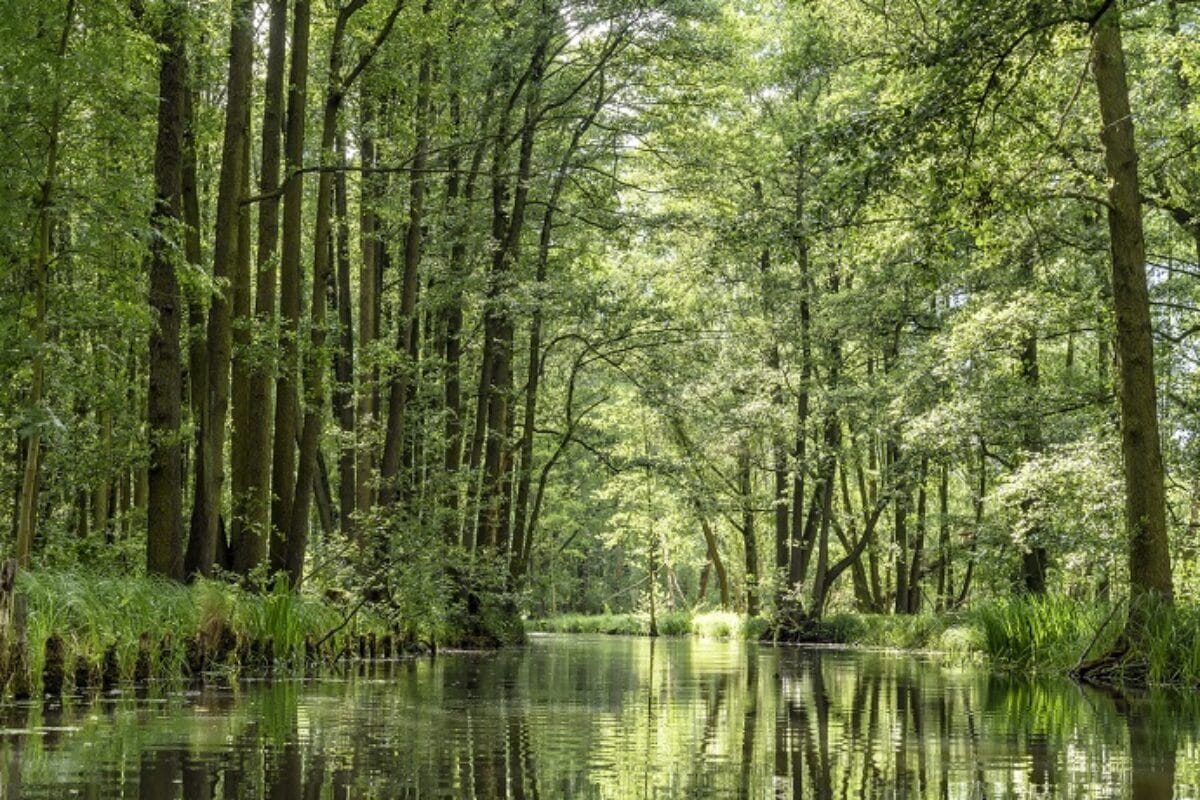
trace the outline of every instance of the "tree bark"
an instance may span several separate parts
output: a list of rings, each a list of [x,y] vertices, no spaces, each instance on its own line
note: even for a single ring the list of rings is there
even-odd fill
[[[180,581],[184,579],[183,558],[183,468],[181,430],[182,360],[180,348],[181,302],[175,266],[176,239],[182,214],[182,162],[186,68],[183,28],[187,11],[186,0],[170,0],[158,37],[160,52],[158,123],[155,154],[155,204],[151,217],[150,304],[158,319],[149,336],[148,426],[149,430],[149,491],[147,515],[147,572]]]
[[[744,548],[746,607],[747,614],[752,617],[758,614],[758,563],[756,533],[754,527],[754,517],[751,474],[751,453],[749,439],[744,436],[738,447],[738,479],[739,501],[741,509],[741,530]]]
[[[406,231],[404,269],[401,286],[401,300],[399,310],[397,351],[409,357],[409,361],[395,371],[389,383],[387,427],[381,466],[380,502],[384,505],[393,505],[400,494],[401,466],[405,441],[405,422],[412,371],[417,367],[411,358],[414,347],[414,325],[423,243],[424,205],[426,189],[426,167],[430,142],[428,129],[431,83],[431,54],[426,48],[418,68],[417,91],[414,113],[416,144],[410,175],[409,198],[409,219]]]
[[[202,447],[198,457],[204,459],[205,487],[197,495],[194,523],[185,556],[185,572],[189,575],[210,575],[218,554],[222,489],[224,478],[224,449],[230,386],[230,361],[232,346],[231,309],[234,299],[231,283],[238,254],[239,215],[245,164],[243,159],[248,115],[253,47],[253,0],[232,0],[227,98],[214,237],[213,277],[218,286],[212,297],[206,329],[207,347],[207,404],[200,422]]]
[[[335,385],[333,393],[333,408],[342,436],[339,446],[338,475],[339,520],[342,534],[353,539],[358,485],[356,473],[356,426],[354,396],[354,334],[352,308],[350,246],[346,173],[340,170],[335,179],[336,247],[336,288],[333,293],[338,319],[338,346],[335,359]],[[339,165],[346,166],[346,146],[344,134],[337,137],[337,160]]]
[[[1166,522],[1163,468],[1158,427],[1151,318],[1145,268],[1145,249],[1135,141],[1121,37],[1120,5],[1115,1],[1099,19],[1094,30],[1092,64],[1103,125],[1101,136],[1108,179],[1108,216],[1111,245],[1113,299],[1116,319],[1116,347],[1119,358],[1119,388],[1127,534],[1129,542],[1130,598],[1127,634],[1136,634],[1149,595],[1168,603],[1174,599]]]
[[[371,366],[370,351],[379,334],[379,294],[376,290],[381,262],[380,254],[382,244],[377,235],[377,221],[376,206],[383,194],[382,176],[365,174],[361,183],[359,230],[360,249],[358,339],[359,366],[356,380],[357,398],[355,444],[357,448],[355,473],[356,483],[355,509],[364,513],[372,506],[374,457],[371,439],[377,412],[374,387],[377,380],[377,370]],[[359,148],[361,165],[373,168],[377,164],[374,131],[373,100],[364,83],[360,96]]]
[[[285,165],[280,268],[280,363],[277,373],[272,456],[271,491],[272,497],[269,554],[272,571],[286,570],[287,565],[287,540],[295,491],[296,443],[298,432],[298,405],[299,345],[301,306],[301,279],[302,217],[304,193],[302,169],[304,153],[311,8],[308,0],[296,0],[293,9],[292,51],[288,82],[288,98],[284,161]]]
[[[258,206],[258,219],[254,309],[254,336],[261,346],[250,362],[245,409],[239,412],[235,395],[235,420],[239,435],[233,440],[231,538],[234,571],[244,576],[266,559],[271,503],[270,491],[271,459],[266,456],[270,452],[273,416],[274,355],[277,342],[271,337],[277,296],[281,158],[281,147],[284,119],[284,87],[288,0],[271,0],[261,139],[261,167],[259,191],[264,198]]]
[[[47,133],[45,170],[36,201],[35,237],[32,250],[31,271],[34,290],[34,315],[31,326],[32,361],[29,406],[38,413],[43,400],[45,381],[45,353],[48,304],[49,270],[52,253],[51,231],[53,207],[58,180],[63,109],[62,90],[56,85],[51,89],[55,94],[51,107]],[[29,568],[38,519],[41,454],[40,426],[36,424],[26,440],[19,505],[16,556],[19,568]],[[57,61],[61,62],[66,56],[70,33],[74,25],[76,0],[68,0],[64,22],[56,52]]]
[[[288,524],[284,566],[292,588],[300,585],[307,546],[310,504],[318,475],[320,438],[324,422],[325,392],[324,378],[329,366],[324,344],[327,335],[326,316],[326,301],[332,243],[333,172],[323,169],[318,178],[317,203],[313,240],[313,278],[311,298],[310,342],[304,367],[304,412],[294,493]],[[334,165],[338,113],[345,95],[354,81],[365,69],[392,28],[404,0],[398,0],[370,46],[360,56],[354,68],[347,75],[342,75],[342,49],[349,19],[363,4],[350,4],[342,7],[335,22],[329,57],[329,74],[323,111],[319,154],[321,165]]]

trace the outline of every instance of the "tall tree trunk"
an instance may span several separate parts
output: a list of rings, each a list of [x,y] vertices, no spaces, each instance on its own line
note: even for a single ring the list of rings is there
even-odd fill
[[[789,587],[790,561],[791,550],[789,542],[790,533],[788,491],[789,456],[786,439],[779,431],[772,433],[772,449],[774,482],[772,503],[774,527],[774,582],[776,586],[776,608],[782,612]],[[766,361],[771,377],[771,404],[783,415],[785,404],[780,348],[773,330],[771,344],[767,351]],[[774,326],[774,305],[770,299],[774,293],[771,281],[771,251],[765,247],[759,257],[764,310]],[[755,187],[760,203],[762,198],[761,184],[756,182]]]
[[[912,544],[912,553],[907,584],[908,593],[907,600],[907,611],[910,615],[919,613],[921,605],[921,579],[924,572],[924,552],[927,528],[927,497],[928,455],[922,455],[918,477],[915,539]]]
[[[150,219],[154,233],[151,249],[149,300],[157,318],[149,337],[148,425],[149,429],[149,492],[147,516],[147,572],[182,581],[184,577],[182,512],[184,479],[181,440],[182,362],[180,349],[181,301],[175,268],[177,247],[172,246],[182,211],[182,160],[186,74],[185,46],[181,28],[186,24],[187,0],[170,0],[157,38],[160,49],[158,126],[155,154],[155,205]]]
[[[487,390],[487,430],[480,503],[479,536],[482,542],[504,553],[508,548],[511,529],[511,435],[513,427],[510,411],[513,383],[512,365],[514,326],[505,296],[513,279],[512,272],[519,256],[528,198],[534,141],[540,107],[540,92],[549,34],[548,22],[544,26],[530,62],[526,91],[526,101],[519,148],[516,180],[510,214],[503,209],[508,187],[503,175],[497,172],[504,160],[499,143],[493,173],[493,237],[495,241],[485,323],[485,357],[491,360]]]
[[[325,392],[324,379],[328,366],[324,344],[327,335],[326,301],[332,243],[333,172],[323,168],[318,179],[317,204],[313,240],[313,277],[311,297],[310,342],[304,367],[304,412],[293,500],[289,519],[284,565],[291,586],[298,587],[302,578],[308,535],[310,504],[318,475],[320,439],[324,421]],[[323,111],[320,146],[320,163],[327,167],[336,166],[335,151],[338,116],[344,96],[354,81],[364,70],[390,31],[404,2],[399,0],[378,32],[370,47],[362,53],[355,67],[343,77],[342,70],[342,49],[349,19],[362,4],[342,6],[334,25],[329,58],[329,74]]]
[[[705,542],[707,562],[712,566],[717,575],[721,606],[722,610],[728,610],[730,606],[730,594],[727,571],[719,552],[717,541],[712,526],[699,501],[694,499],[693,505],[700,523]]]
[[[1113,296],[1117,331],[1116,342],[1119,359],[1119,391],[1131,592],[1126,633],[1136,637],[1148,595],[1169,603],[1174,599],[1166,523],[1164,481],[1157,416],[1155,375],[1149,299],[1145,271],[1145,249],[1132,113],[1130,108],[1120,25],[1120,3],[1114,2],[1099,19],[1094,30],[1092,64],[1103,125],[1101,136],[1105,154],[1109,200],[1108,217],[1111,242]]]
[[[29,406],[38,413],[43,400],[45,381],[45,355],[49,273],[52,250],[51,234],[53,209],[58,180],[60,156],[59,152],[63,110],[62,90],[57,84],[51,89],[54,93],[47,130],[45,170],[36,201],[36,215],[31,263],[31,271],[34,290],[34,314],[31,326],[32,361]],[[26,440],[19,505],[16,556],[19,567],[29,568],[38,519],[41,453],[40,427],[35,426]],[[56,51],[56,58],[60,65],[66,55],[70,33],[75,23],[76,0],[67,0],[65,18]]]
[[[758,599],[758,569],[757,543],[754,525],[754,516],[751,473],[751,449],[748,437],[744,436],[738,447],[737,460],[737,476],[740,508],[741,512],[741,529],[744,549],[746,596],[746,608],[748,616],[756,616],[759,610]]]
[[[188,525],[189,536],[193,536],[200,521],[199,511],[204,505],[202,498],[207,482],[205,475],[205,460],[201,457],[203,434],[200,423],[207,403],[207,353],[204,340],[204,331],[206,314],[204,299],[197,290],[187,295],[188,314],[187,361],[188,405],[194,432],[191,442],[192,502]],[[183,138],[182,199],[184,222],[184,253],[188,264],[195,270],[202,271],[201,216],[197,161],[196,126],[192,93],[189,88],[184,88],[185,126]]]
[[[522,431],[519,454],[520,471],[518,476],[513,528],[513,543],[510,561],[510,576],[516,581],[522,577],[531,547],[531,529],[527,529],[527,516],[533,470],[533,446],[541,372],[541,341],[544,309],[541,300],[541,290],[546,282],[555,213],[567,178],[571,173],[571,164],[583,138],[603,106],[607,96],[602,75],[598,95],[589,112],[575,127],[554,174],[541,224],[535,273],[535,305],[530,327],[527,362],[528,370]]]
[[[356,448],[355,444],[356,428],[354,397],[354,335],[352,306],[350,243],[346,173],[340,170],[335,179],[335,211],[337,219],[336,255],[336,290],[333,294],[338,317],[338,346],[335,359],[335,374],[336,382],[333,394],[333,407],[342,435],[339,451],[338,472],[339,519],[343,535],[354,539],[354,517],[357,501]],[[344,134],[337,137],[337,162],[342,167],[346,167],[346,146]]]
[[[800,368],[792,489],[789,579],[789,588],[793,589],[800,581],[802,555],[800,545],[803,534],[805,483],[807,464],[807,432],[812,374],[811,326],[809,264],[809,242],[805,216],[805,194],[807,178],[806,150],[799,146],[794,153],[796,172],[794,223],[796,229],[794,239],[800,282],[799,312],[800,320]]]
[[[376,207],[383,194],[382,177],[368,173],[362,176],[359,224],[360,251],[358,339],[359,367],[357,371],[356,387],[358,394],[356,414],[356,509],[360,512],[367,512],[373,503],[372,478],[375,453],[370,445],[377,412],[374,389],[377,370],[372,367],[369,352],[378,336],[379,296],[376,290],[382,244],[377,235],[377,220]],[[361,165],[365,168],[373,168],[377,165],[374,132],[373,99],[366,88],[369,84],[365,81],[360,96],[359,148]]]
[[[829,574],[828,542],[833,513],[833,501],[836,489],[835,483],[841,439],[841,422],[838,416],[836,403],[831,400],[824,412],[823,450],[821,457],[818,487],[814,490],[813,507],[818,510],[819,522],[816,532],[816,560],[812,593],[812,599],[808,613],[810,619],[820,619],[831,583],[836,577]],[[826,388],[830,397],[836,397],[839,388],[842,354],[841,343],[835,334],[827,343],[828,353]],[[828,289],[830,296],[835,296],[839,291],[840,274],[834,265],[828,280]]]
[[[1032,332],[1024,339],[1021,356],[1022,376],[1027,397],[1023,421],[1022,442],[1027,457],[1036,457],[1043,449],[1040,420],[1038,341],[1036,332]],[[1040,595],[1046,592],[1046,548],[1041,541],[1042,533],[1039,525],[1026,523],[1026,549],[1022,556],[1021,578],[1024,591]],[[1036,498],[1028,497],[1021,502],[1022,514],[1029,514],[1036,505]],[[1027,271],[1027,278],[1032,279],[1031,264]]]
[[[207,407],[200,421],[202,446],[198,457],[204,459],[205,491],[196,493],[199,500],[185,558],[185,573],[208,576],[217,558],[224,466],[224,447],[230,386],[230,360],[232,347],[231,308],[235,299],[231,284],[238,255],[239,215],[245,165],[243,139],[247,136],[246,123],[249,111],[253,46],[253,0],[232,0],[227,100],[214,236],[213,277],[218,286],[213,294],[206,328],[208,368]]]
[[[951,603],[953,577],[951,561],[951,551],[949,505],[949,462],[942,462],[940,469],[940,475],[938,491],[939,513],[939,555],[937,575],[937,611],[942,612],[948,610]]]
[[[292,50],[288,81],[288,99],[284,151],[285,164],[280,269],[280,363],[277,373],[272,456],[271,491],[272,496],[269,553],[272,571],[281,571],[287,568],[287,540],[295,491],[296,442],[299,428],[298,409],[299,344],[301,308],[301,260],[303,220],[304,179],[299,170],[303,167],[311,12],[309,0],[296,0],[293,9]]]
[[[333,172],[323,168],[318,177],[313,242],[313,266],[309,330],[310,340],[303,365],[303,415],[293,499],[286,534],[284,565],[291,586],[298,587],[302,577],[309,527],[309,516],[318,466],[317,462],[324,417],[325,392],[324,375],[327,369],[327,359],[324,348],[326,336],[326,302],[332,240]],[[330,50],[329,74],[323,109],[319,151],[321,165],[328,167],[336,166],[335,148],[338,116],[343,96],[341,81],[341,60],[347,14],[338,14]]]
[[[251,416],[253,410],[250,395],[255,353],[252,301],[252,229],[250,203],[239,203],[237,253],[231,281],[232,295],[232,335],[230,400],[232,427],[229,437],[231,453],[231,496],[229,525],[222,516],[217,543],[218,562],[224,570],[233,570],[234,548],[225,533],[232,533],[235,512],[243,513],[249,497],[251,456],[246,452],[246,432],[252,427]],[[251,121],[251,103],[246,103],[245,134],[242,140],[241,196],[246,199],[251,193],[250,171],[252,162]]]
[[[254,300],[254,339],[260,343],[259,352],[249,359],[249,375],[244,410],[238,411],[238,399],[235,395],[235,417],[239,435],[233,440],[231,538],[234,571],[245,576],[266,559],[271,504],[270,489],[271,467],[270,451],[273,416],[274,351],[276,343],[271,337],[275,319],[281,171],[281,145],[284,121],[284,86],[288,0],[271,0],[261,140],[261,168],[259,186],[262,199],[258,207],[257,249]]]
[[[414,110],[416,145],[410,175],[409,218],[405,239],[405,255],[399,312],[397,351],[408,355],[408,362],[395,371],[389,383],[387,428],[381,467],[380,502],[385,505],[395,504],[400,492],[401,468],[406,435],[406,417],[412,371],[417,367],[412,356],[415,350],[415,316],[423,243],[424,203],[427,179],[425,174],[430,142],[429,131],[429,116],[431,81],[431,54],[426,47],[418,68],[417,95]]]

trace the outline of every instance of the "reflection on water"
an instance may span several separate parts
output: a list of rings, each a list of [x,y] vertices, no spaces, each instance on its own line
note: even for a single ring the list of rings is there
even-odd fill
[[[120,698],[74,703],[65,709],[30,706],[0,708],[0,798],[371,798],[817,798],[1160,798],[1200,796],[1200,703],[1190,695],[1162,694],[1116,699],[1060,681],[1012,679],[908,656],[763,647],[738,643],[537,637],[523,650],[374,665],[354,674],[310,680],[245,683],[236,688],[154,699]]]

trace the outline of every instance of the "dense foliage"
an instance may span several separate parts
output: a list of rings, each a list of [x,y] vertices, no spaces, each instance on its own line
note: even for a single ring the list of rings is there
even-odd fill
[[[1131,622],[1149,602],[1198,599],[1200,484],[1197,278],[1200,274],[1200,42],[1195,4],[965,0],[950,3],[571,0],[354,0],[197,3],[186,0],[19,0],[0,16],[0,333],[1,484],[13,511],[6,548],[26,566],[143,570],[181,581],[200,576],[353,590],[426,632],[491,637],[516,615],[714,609],[766,616],[781,633],[813,625],[830,610],[915,614],[1028,592],[1130,601]]]

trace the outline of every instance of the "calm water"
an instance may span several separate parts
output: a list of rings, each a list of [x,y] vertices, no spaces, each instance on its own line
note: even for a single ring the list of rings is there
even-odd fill
[[[364,667],[349,675],[310,680],[244,683],[234,689],[152,699],[114,698],[53,710],[39,706],[0,708],[0,797],[7,798],[475,798],[734,798],[989,798],[1012,797],[1125,798],[1200,797],[1200,704],[1193,695],[1154,695],[1121,701],[1064,682],[1011,679],[909,656],[808,650],[701,641],[535,637],[526,649],[487,655],[441,655],[437,659]]]

